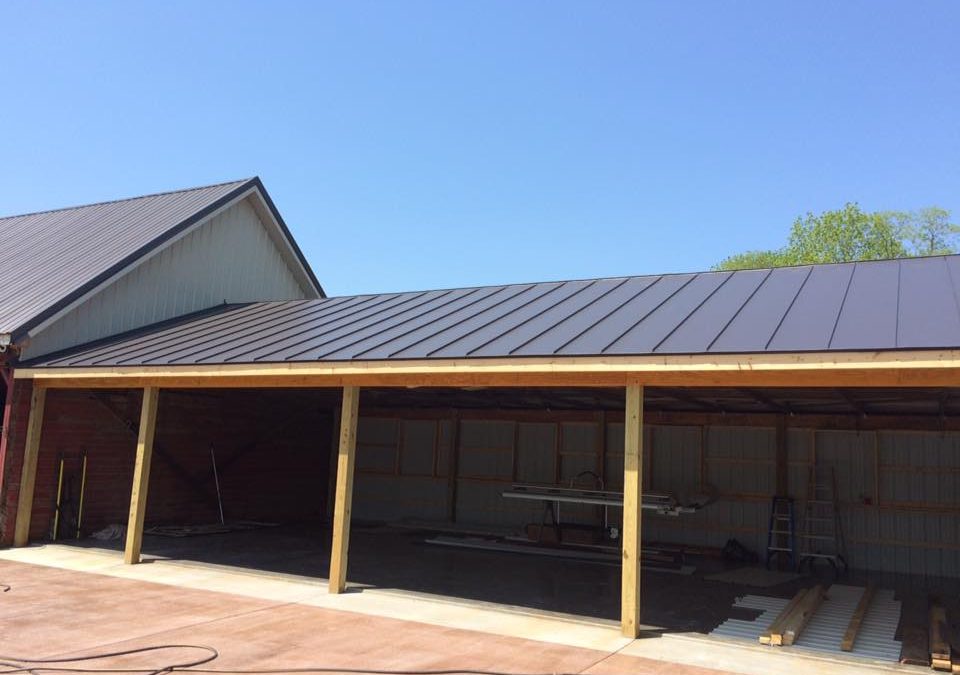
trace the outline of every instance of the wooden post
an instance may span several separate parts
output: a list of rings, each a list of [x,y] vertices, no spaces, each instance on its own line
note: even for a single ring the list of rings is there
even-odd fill
[[[640,614],[641,535],[643,412],[643,387],[639,384],[630,384],[626,389],[624,444],[623,524],[622,533],[622,574],[621,629],[624,637],[635,638],[639,636]]]
[[[32,391],[30,409],[27,428],[14,535],[14,546],[24,546],[28,543],[29,537],[40,443],[46,396],[46,389],[34,383]]]
[[[159,391],[158,387],[146,387],[143,391],[136,455],[124,556],[124,563],[135,564],[140,562],[143,530],[146,505],[158,407]]]
[[[343,592],[346,587],[346,576],[349,542],[354,467],[355,461],[358,417],[359,387],[343,387],[337,469],[337,478],[334,508],[333,531],[329,579],[329,592],[335,594]]]

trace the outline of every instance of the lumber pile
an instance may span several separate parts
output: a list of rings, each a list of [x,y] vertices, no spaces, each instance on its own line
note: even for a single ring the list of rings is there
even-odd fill
[[[789,646],[793,645],[822,602],[825,596],[823,585],[818,585],[813,588],[800,590],[791,600],[759,638],[760,643],[775,646]]]

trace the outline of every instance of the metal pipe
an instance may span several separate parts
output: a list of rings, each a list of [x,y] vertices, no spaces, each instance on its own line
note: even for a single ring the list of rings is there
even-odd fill
[[[210,449],[212,464],[213,474],[215,482],[221,524],[225,524],[225,521],[223,509],[221,492],[218,475],[214,450],[214,446],[211,442]]]

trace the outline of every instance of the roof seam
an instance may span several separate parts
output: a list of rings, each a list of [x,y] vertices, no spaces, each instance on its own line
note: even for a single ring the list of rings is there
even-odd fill
[[[400,349],[390,352],[388,356],[392,357],[415,346],[434,338],[460,325],[456,324],[431,333],[430,333]],[[495,309],[505,303],[519,296],[533,288],[533,285],[526,285],[525,287],[506,297],[498,300],[494,303],[477,314],[470,318],[475,318]],[[500,286],[497,293],[505,290],[517,288],[517,286]],[[443,345],[452,344],[452,342]],[[488,298],[495,294],[491,294]]]
[[[586,327],[555,349],[552,353],[556,354],[561,350],[565,348],[593,329],[602,322],[609,318],[615,312],[627,306],[648,290],[656,285],[666,277],[659,276],[636,292],[616,309],[609,313],[601,317]],[[641,278],[646,277],[634,277],[634,279]]]
[[[664,342],[679,329],[722,288],[733,278],[736,272],[732,272],[719,284],[699,303],[691,310],[659,341],[649,350],[655,353]]]
[[[838,325],[843,314],[844,307],[857,269],[857,263],[853,263],[853,268],[849,276],[842,300],[841,301],[830,337],[827,343],[827,349],[831,348],[834,340]]]
[[[768,350],[787,317],[794,306],[797,300],[800,296],[812,274],[814,267],[810,265],[806,275],[797,290],[794,296],[786,308],[784,312],[764,346],[764,350]]]
[[[635,322],[599,351],[604,354],[615,344],[632,331],[662,306],[690,284],[699,275],[691,275],[691,277],[644,314]]]
[[[425,310],[401,320],[385,329],[388,330],[402,326],[433,312],[440,310],[458,301],[478,293],[480,289],[475,288],[462,295],[450,298],[436,306],[430,307],[430,303],[446,298],[456,292],[454,291],[449,291],[445,294],[426,302],[418,307],[427,307]],[[361,336],[357,339],[331,350],[318,355],[317,359],[321,359],[335,352],[347,349],[369,338]],[[456,311],[455,310],[437,318],[441,319]],[[349,358],[356,358],[356,355]]]
[[[504,287],[496,287],[492,291],[481,297],[472,300],[466,304],[449,311],[436,319],[437,322],[446,319],[467,308],[489,299],[504,291]],[[423,326],[416,326],[397,335],[375,344],[368,348],[354,354],[353,358],[356,358],[363,354],[379,349],[391,343],[401,339],[423,328]],[[475,289],[470,293],[457,299],[462,299],[472,294],[477,292],[482,289]],[[444,305],[435,309],[441,309]]]
[[[551,331],[557,328],[567,321],[571,320],[581,312],[592,306],[620,288],[629,280],[624,279],[592,300],[583,305],[557,322],[548,326],[528,339],[511,349],[508,353],[513,354],[518,350],[521,349]]]
[[[341,335],[326,339],[311,346],[292,353],[283,359],[288,361],[295,357],[321,348],[331,343],[358,333],[368,328],[371,324],[363,322],[373,318],[376,314],[350,322],[346,325],[355,327]],[[383,321],[388,321],[407,312],[416,310],[434,301],[445,297],[454,291],[446,290],[433,297],[424,298],[432,292],[428,291],[415,296],[410,300],[403,301],[394,307],[388,308],[388,311],[413,301],[413,304],[382,319],[375,320],[374,324]],[[307,339],[296,343],[296,347],[311,341]],[[326,331],[323,335],[329,335],[334,329]],[[364,323],[358,327],[356,323]],[[257,361],[262,359],[258,356]]]
[[[428,352],[427,358],[438,352],[448,348],[452,345],[481,330],[526,307],[539,300],[552,294],[564,286],[566,282],[549,282],[552,287],[510,310],[506,313],[496,317],[478,327],[470,333],[462,335],[447,343]],[[522,292],[512,297],[518,297]],[[530,287],[535,288],[535,285]]]
[[[737,318],[745,308],[769,279],[774,269],[770,268],[761,281],[748,296],[727,322],[722,327],[720,330],[707,346],[705,351],[709,352],[716,342]]]
[[[468,356],[485,347],[495,341],[504,337],[522,326],[526,325],[535,319],[552,310],[561,304],[583,292],[597,283],[597,280],[586,283],[586,284],[569,295],[557,301],[551,305],[508,328],[502,333],[495,336],[475,347],[467,352]],[[570,283],[579,283],[577,282],[567,282]]]

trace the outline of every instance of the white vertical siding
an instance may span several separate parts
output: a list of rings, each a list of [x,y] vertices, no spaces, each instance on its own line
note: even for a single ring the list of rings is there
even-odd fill
[[[94,295],[31,338],[23,353],[23,358],[27,359],[224,303],[305,298],[307,291],[301,287],[249,200],[243,200],[213,218]]]
[[[787,433],[789,494],[795,498],[800,527],[811,463],[835,468],[839,503],[850,566],[858,569],[937,577],[960,577],[960,433],[791,429]],[[733,537],[764,559],[770,504],[775,488],[776,433],[774,427],[707,427],[651,425],[645,428],[644,489],[689,495],[699,490],[701,477],[719,493],[719,500],[695,514],[673,517],[643,513],[643,540],[720,547]],[[526,524],[541,522],[541,504],[502,498],[501,493],[511,482],[511,460],[516,453],[516,480],[567,485],[579,472],[598,469],[599,426],[594,423],[544,422],[465,420],[461,426],[457,488],[457,521],[463,525],[480,525],[520,532]],[[409,516],[444,519],[447,512],[447,479],[433,481],[399,475],[363,478],[364,484],[377,482],[377,487],[361,491],[360,501],[375,500],[382,518]],[[615,491],[622,488],[623,424],[613,422],[606,427],[605,486]],[[564,521],[600,524],[597,509],[562,506]],[[383,468],[392,467],[396,428],[393,422],[382,422],[386,437],[379,444],[389,456]],[[621,509],[608,510],[611,525],[621,520]],[[367,513],[374,504],[360,504],[358,512]],[[408,436],[404,447],[420,442]]]

